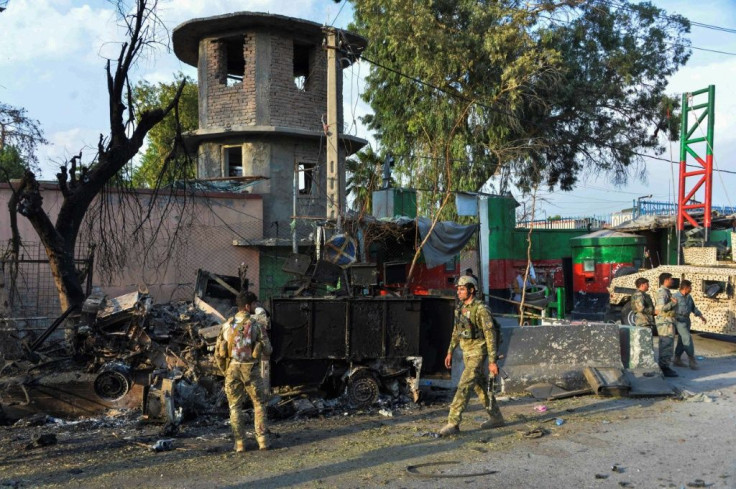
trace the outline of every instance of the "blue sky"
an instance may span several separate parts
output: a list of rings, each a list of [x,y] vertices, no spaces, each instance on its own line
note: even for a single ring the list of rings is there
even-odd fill
[[[59,164],[84,148],[86,157],[92,157],[100,132],[106,133],[107,99],[104,69],[105,57],[115,56],[123,36],[110,3],[106,1],[38,0],[9,0],[6,11],[0,14],[0,30],[3,34],[0,46],[0,101],[28,109],[29,116],[40,121],[50,145],[43,147],[39,154],[44,178],[53,178]],[[586,178],[574,192],[539,193],[545,200],[539,207],[538,216],[604,214],[629,206],[639,196],[653,194],[655,199],[666,200],[672,197],[671,168],[667,162],[646,160],[646,182],[633,180],[625,187],[613,188],[606,176]],[[736,56],[694,50],[689,64],[672,78],[669,92],[678,94],[716,84],[716,125],[714,149],[717,167],[736,171],[736,165],[730,155],[736,152],[736,121],[732,115],[736,113]],[[170,30],[185,20],[239,11],[271,12],[345,27],[352,17],[351,5],[336,4],[331,0],[206,0],[161,0],[160,16]],[[736,2],[723,0],[705,2],[657,0],[655,4],[671,12],[676,12],[698,22],[736,28]],[[368,67],[361,63],[346,72],[344,85],[345,117],[351,133],[370,139],[363,127],[351,123],[370,109],[358,98]],[[134,77],[151,81],[168,81],[180,70],[196,78],[195,70],[178,61],[172,52],[161,48],[137,66]],[[736,35],[693,26],[691,37],[693,46],[736,53]],[[736,202],[736,175],[717,174],[714,179],[714,203],[728,205]],[[672,148],[673,157],[678,158],[679,149],[676,143]]]

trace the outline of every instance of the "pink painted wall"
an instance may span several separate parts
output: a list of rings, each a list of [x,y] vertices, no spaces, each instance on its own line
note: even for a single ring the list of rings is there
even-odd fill
[[[164,208],[169,198],[166,192],[160,195],[142,232],[145,237],[150,237],[160,224],[160,237],[148,248],[138,246],[130,234],[138,219],[130,204],[123,204],[117,191],[111,191],[107,198],[109,213],[113,228],[102,233],[126,233],[125,268],[110,274],[104,274],[97,252],[93,284],[102,288],[105,293],[113,296],[135,291],[139,285],[146,286],[156,302],[166,302],[177,299],[192,299],[197,269],[202,268],[218,274],[237,275],[240,263],[248,265],[248,276],[252,290],[258,291],[259,254],[257,249],[249,249],[232,245],[234,240],[260,239],[263,235],[262,212],[262,200],[260,196],[240,193],[197,193],[184,198],[183,194],[173,197],[174,207],[164,215]],[[0,184],[0,240],[5,247],[11,236],[7,204],[12,194],[9,184]],[[61,194],[53,183],[42,184],[43,205],[54,221],[62,200]],[[101,233],[95,226],[100,207],[94,204],[85,218],[92,229],[83,231],[80,240],[83,250],[87,241],[99,242]],[[18,223],[21,236],[25,243],[37,243],[38,239],[29,221],[19,214]],[[151,191],[140,189],[138,202],[145,213],[153,196]],[[178,223],[180,238],[172,249],[168,245]],[[167,264],[161,264],[167,258]]]

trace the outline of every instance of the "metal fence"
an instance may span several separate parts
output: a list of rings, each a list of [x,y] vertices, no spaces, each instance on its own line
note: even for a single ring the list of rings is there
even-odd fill
[[[9,321],[22,329],[31,330],[43,330],[62,313],[59,297],[45,249],[41,243],[31,243],[27,242],[22,244],[17,260],[11,257],[0,261],[1,274],[0,293],[2,300],[0,307],[0,318],[5,322]],[[88,246],[82,243],[77,246],[75,253],[77,269],[85,271],[84,284],[90,286],[92,277],[89,273],[94,269],[90,266],[93,259]],[[5,256],[10,257],[6,251]]]
[[[569,217],[555,219],[525,220],[516,222],[516,228],[553,229],[599,229],[605,226],[611,222],[611,215],[606,216]]]

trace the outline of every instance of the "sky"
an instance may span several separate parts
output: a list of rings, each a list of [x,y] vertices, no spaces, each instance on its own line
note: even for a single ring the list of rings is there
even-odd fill
[[[52,179],[60,164],[82,150],[87,158],[92,158],[100,133],[107,133],[107,96],[104,67],[106,58],[115,56],[124,37],[111,3],[103,0],[84,1],[64,0],[7,0],[6,10],[0,14],[0,101],[27,110],[28,116],[39,121],[50,144],[40,147],[38,154],[44,178]],[[694,49],[688,64],[672,77],[668,90],[672,95],[697,90],[713,83],[716,87],[715,163],[717,168],[736,171],[736,163],[730,156],[736,152],[736,85],[736,34],[693,26],[690,38],[693,46],[734,53],[730,55]],[[652,200],[673,201],[672,173],[676,178],[678,169],[666,162],[646,159],[645,181],[632,178],[626,186],[614,187],[607,176],[585,178],[572,192],[540,192],[536,217],[603,215],[631,206],[638,197],[653,195]],[[352,5],[326,0],[160,0],[159,15],[169,30],[187,20],[240,11],[266,12],[301,18],[345,28],[352,19]],[[697,2],[690,0],[654,0],[655,4],[671,13],[678,13],[698,22],[736,29],[736,0]],[[370,68],[364,63],[358,63],[344,73],[344,114],[349,133],[373,141],[372,137],[357,120],[371,109],[359,97],[363,87],[363,78]],[[144,79],[150,82],[171,81],[175,73],[181,71],[196,79],[196,71],[178,60],[171,50],[162,47],[143,60],[135,69],[133,80]],[[713,188],[713,205],[736,205],[736,174],[715,173]],[[674,142],[662,157],[679,158],[679,145]]]

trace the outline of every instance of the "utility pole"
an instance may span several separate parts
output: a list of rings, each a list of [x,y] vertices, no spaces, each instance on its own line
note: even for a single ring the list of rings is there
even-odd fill
[[[326,37],[327,61],[327,125],[326,174],[327,180],[326,199],[326,219],[336,220],[340,217],[343,207],[344,200],[343,181],[343,166],[340,161],[339,148],[339,139],[340,125],[338,105],[338,95],[340,84],[337,43],[337,32],[335,28],[329,27],[324,30]]]

